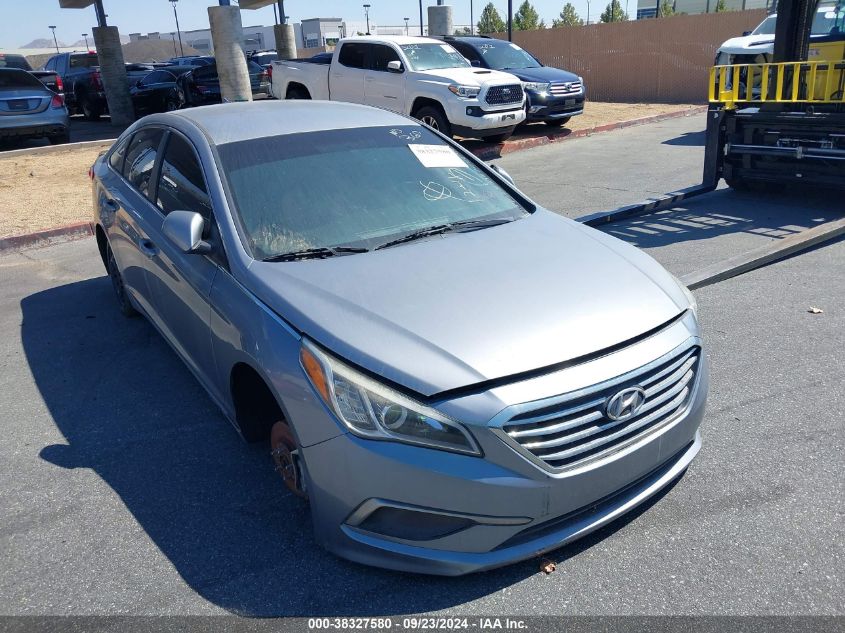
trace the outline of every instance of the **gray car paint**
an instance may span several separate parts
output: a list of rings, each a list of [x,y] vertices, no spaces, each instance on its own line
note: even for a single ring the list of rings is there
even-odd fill
[[[639,367],[681,347],[702,344],[684,292],[661,267],[644,254],[612,238],[540,210],[525,219],[475,232],[453,234],[366,254],[326,260],[269,264],[253,261],[239,236],[214,155],[217,142],[327,128],[408,125],[406,118],[364,106],[295,102],[216,105],[147,117],[132,126],[121,139],[143,126],[162,125],[182,135],[194,146],[203,168],[219,232],[216,256],[182,254],[161,233],[163,215],[108,166],[108,154],[95,163],[95,220],[113,250],[133,302],[166,338],[233,423],[238,425],[230,388],[233,368],[241,364],[253,368],[273,391],[302,448],[315,532],[323,546],[352,560],[399,569],[454,575],[505,564],[559,546],[600,526],[648,498],[678,476],[698,451],[708,383],[706,357],[702,359],[693,400],[684,414],[665,429],[594,466],[571,472],[549,473],[521,455],[496,432],[510,408],[593,385]],[[301,337],[308,336],[347,361],[421,396],[457,387],[469,387],[467,392],[432,404],[468,426],[485,453],[481,458],[385,441],[366,440],[350,435],[317,396],[298,363]],[[478,525],[423,545],[363,533],[347,522],[363,502],[411,504],[445,512],[474,514]],[[516,547],[498,547],[524,527],[567,514],[628,485],[672,458],[664,475],[645,480],[616,499],[613,506],[591,512],[543,537]],[[611,353],[488,389],[471,389],[479,381],[543,367],[629,340],[681,315],[672,324]],[[361,290],[361,278],[389,289],[390,302]],[[502,524],[503,517],[524,518],[521,524]]]

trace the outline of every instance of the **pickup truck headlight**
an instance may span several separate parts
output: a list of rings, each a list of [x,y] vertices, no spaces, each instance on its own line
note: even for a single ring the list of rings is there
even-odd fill
[[[325,403],[352,433],[365,438],[388,440],[474,455],[482,454],[472,435],[460,424],[433,409],[411,399],[353,369],[320,349],[312,343],[303,339],[300,354],[301,364],[307,377]]]
[[[474,98],[478,96],[480,88],[475,86],[468,86],[455,84],[451,84],[447,87],[452,93],[460,97],[465,98]]]
[[[546,82],[523,82],[522,84],[524,89],[527,90],[544,93],[550,91],[550,83]]]

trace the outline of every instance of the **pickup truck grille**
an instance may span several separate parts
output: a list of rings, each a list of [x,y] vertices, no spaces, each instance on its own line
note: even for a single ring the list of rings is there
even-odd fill
[[[514,84],[510,85],[496,86],[489,88],[485,96],[485,102],[491,105],[521,104],[523,100],[523,92],[521,84]]]
[[[509,438],[551,468],[561,470],[583,465],[602,458],[650,434],[685,410],[691,400],[699,364],[700,348],[692,346],[655,366],[623,376],[619,381],[555,405],[518,414],[505,423],[503,429]],[[630,418],[613,419],[608,416],[608,405],[615,395],[626,389],[639,387],[645,393],[641,406]]]
[[[574,95],[580,93],[582,89],[582,85],[581,82],[561,82],[557,83],[552,83],[549,88],[551,96],[563,96]]]

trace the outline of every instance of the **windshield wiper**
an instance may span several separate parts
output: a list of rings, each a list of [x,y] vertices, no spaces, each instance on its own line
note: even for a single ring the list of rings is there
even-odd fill
[[[336,247],[323,247],[313,248],[279,254],[268,257],[261,260],[263,262],[269,262],[292,261],[303,259],[321,259],[341,255],[369,252],[369,249],[361,247],[350,247],[338,246]]]
[[[408,234],[375,247],[375,250],[377,250],[425,238],[431,236],[463,229],[476,229],[485,228],[511,222],[514,218],[504,218],[506,219],[482,220],[478,220],[480,219],[460,221],[428,227]]]

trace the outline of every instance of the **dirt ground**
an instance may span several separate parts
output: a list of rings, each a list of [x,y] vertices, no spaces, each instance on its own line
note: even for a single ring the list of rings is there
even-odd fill
[[[42,152],[4,157],[0,151],[0,237],[9,237],[91,220],[91,189],[88,170],[100,153],[108,148],[111,143],[104,143],[82,147],[70,147]],[[692,105],[587,103],[584,114],[573,118],[566,127],[572,130],[590,128],[611,123],[696,108]],[[520,139],[535,134],[547,134],[553,130],[542,124],[533,124],[519,131]]]

